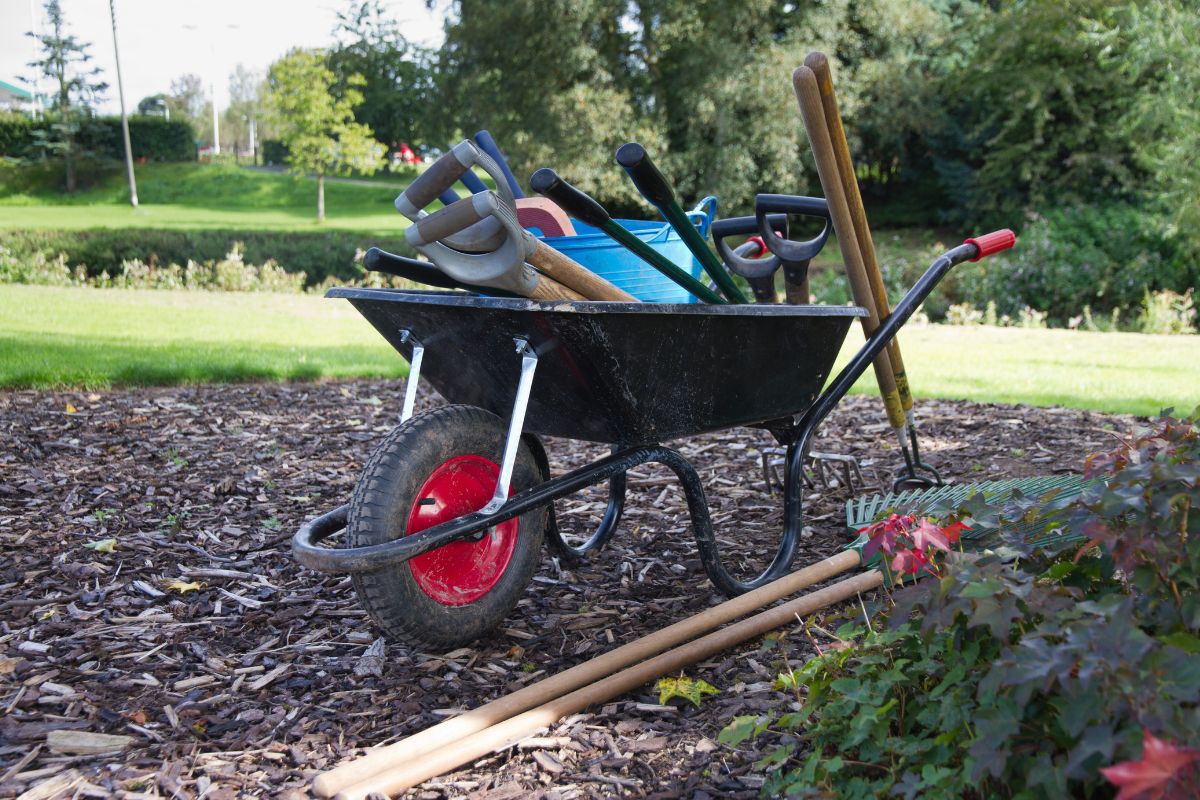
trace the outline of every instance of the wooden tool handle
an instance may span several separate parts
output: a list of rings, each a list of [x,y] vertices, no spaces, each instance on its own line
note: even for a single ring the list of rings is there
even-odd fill
[[[531,299],[546,300],[562,300],[581,301],[591,299],[550,278],[540,275],[536,286],[528,295]]]
[[[800,66],[793,72],[793,84],[839,245],[842,251],[855,303],[867,310],[868,316],[861,319],[865,334],[869,337],[879,326],[880,320],[857,239],[825,119],[822,101],[815,74],[808,66]],[[905,418],[890,360],[884,350],[873,362],[876,376],[891,426],[896,430],[904,426]]]
[[[793,622],[796,618],[875,589],[883,584],[883,574],[877,570],[871,570],[767,610],[638,664],[496,725],[464,738],[407,763],[398,764],[344,790],[337,795],[338,800],[362,800],[373,792],[391,796],[523,739],[569,715],[636,689],[657,678],[670,674],[736,645]]]
[[[538,240],[535,251],[528,257],[529,262],[543,273],[583,295],[585,299],[605,301],[639,302],[637,298],[613,285],[568,257]]]
[[[831,70],[826,54],[814,51],[807,56],[804,63],[812,70],[816,78],[826,122],[855,233],[880,320],[886,320],[890,313],[890,305],[885,284],[879,266],[847,139],[833,85]],[[907,411],[912,408],[913,402],[901,353],[898,338],[892,338],[887,350],[903,408]]]
[[[313,792],[322,797],[329,797],[380,772],[414,760],[426,753],[451,744],[548,701],[595,682],[620,670],[670,649],[788,596],[850,570],[862,563],[858,551],[851,549],[800,569],[766,585],[702,611],[596,657],[412,735],[395,743],[368,751],[365,755],[319,775],[313,782]]]

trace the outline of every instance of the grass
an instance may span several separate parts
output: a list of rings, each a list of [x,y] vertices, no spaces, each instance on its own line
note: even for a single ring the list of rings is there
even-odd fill
[[[0,383],[0,387],[103,387],[220,381],[374,377],[399,377],[407,371],[404,362],[347,303],[303,295],[110,290],[0,285]],[[1200,402],[1200,337],[983,327],[911,326],[901,333],[906,362],[917,396],[1050,405],[1150,415],[1169,405],[1187,411]],[[853,330],[840,357],[844,363],[861,343],[861,335]],[[856,392],[875,392],[869,373],[856,388]]]
[[[366,377],[397,377],[406,373],[406,364],[348,304],[306,295],[116,290],[0,285],[0,306],[6,310],[0,318],[0,386],[26,388],[87,387],[266,380]]]
[[[325,183],[327,220],[322,224],[315,221],[316,181],[312,178],[251,170],[227,164],[148,164],[137,167],[139,209],[128,207],[123,173],[107,174],[94,186],[70,196],[48,188],[48,177],[9,167],[0,168],[0,226],[34,229],[128,228],[307,230],[333,228],[394,235],[408,224],[393,207],[398,185],[412,179],[413,174],[392,176],[391,182]]]

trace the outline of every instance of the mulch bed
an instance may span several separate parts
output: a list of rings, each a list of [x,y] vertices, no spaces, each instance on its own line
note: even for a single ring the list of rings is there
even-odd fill
[[[288,541],[299,523],[346,500],[373,444],[396,422],[403,384],[363,382],[220,386],[102,392],[0,392],[0,797],[11,797],[51,779],[70,797],[305,797],[312,776],[371,745],[394,740],[717,603],[696,555],[681,494],[667,470],[646,465],[631,473],[626,516],[610,548],[570,572],[549,557],[503,631],[471,648],[431,654],[390,643],[380,666],[364,655],[378,635],[359,608],[348,578],[320,576],[293,563]],[[791,702],[771,687],[777,671],[811,656],[815,642],[798,625],[688,670],[721,690],[698,708],[659,705],[653,685],[568,720],[543,736],[412,790],[410,797],[736,797],[756,795],[762,780],[751,768],[757,754],[716,745],[716,735],[731,718]],[[1058,409],[925,400],[919,406],[927,460],[960,481],[1071,471],[1134,426],[1134,418]],[[740,430],[676,442],[704,477],[719,538],[733,554],[763,564],[781,525],[780,498],[763,487],[760,450],[775,444],[764,431]],[[857,456],[871,493],[885,486],[899,461],[876,398],[851,397],[828,420],[814,450]],[[828,556],[844,544],[845,487],[818,487],[806,496],[807,519],[799,565]],[[46,735],[63,728],[133,737],[121,754],[85,755],[51,752]],[[582,534],[598,522],[605,498],[595,491],[558,503],[563,527]],[[598,447],[550,441],[555,474],[604,452]],[[84,546],[114,538],[112,553]]]

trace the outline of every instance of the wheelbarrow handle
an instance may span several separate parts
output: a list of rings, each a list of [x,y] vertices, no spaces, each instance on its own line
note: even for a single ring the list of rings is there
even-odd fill
[[[517,298],[521,295],[495,287],[485,287],[459,281],[446,274],[429,262],[393,254],[373,246],[364,254],[363,265],[367,270],[386,274],[431,286],[448,289],[460,289],[486,295]]]

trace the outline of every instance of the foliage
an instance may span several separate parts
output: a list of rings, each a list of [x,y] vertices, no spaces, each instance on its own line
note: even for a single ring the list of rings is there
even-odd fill
[[[186,122],[150,116],[130,116],[129,123],[134,159],[163,162],[181,162],[195,160],[195,148],[192,140],[193,132]],[[95,158],[118,160],[124,156],[120,117],[91,117],[81,121],[75,130],[75,136],[80,150],[91,153]],[[23,156],[36,148],[38,142],[52,135],[52,124],[45,120],[33,120],[22,115],[0,115],[0,155]]]
[[[1193,299],[1193,288],[1189,289],[1181,295],[1168,289],[1155,292],[1146,291],[1143,299],[1140,326],[1142,332],[1154,334],[1193,334],[1197,332],[1195,323],[1197,314]]]
[[[337,14],[337,24],[334,32],[340,42],[328,54],[329,67],[338,78],[333,89],[339,96],[350,90],[361,93],[362,101],[354,110],[355,119],[373,131],[375,136],[392,149],[403,143],[422,144],[430,140],[424,128],[431,106],[436,107],[431,53],[407,40],[392,14],[377,0],[351,0],[347,8]],[[361,85],[356,76],[362,76]]]
[[[79,160],[91,154],[76,140],[80,126],[91,114],[91,107],[108,85],[99,79],[100,68],[88,65],[92,58],[88,51],[90,45],[67,33],[65,20],[58,0],[46,0],[45,13],[48,26],[47,32],[39,35],[32,33],[26,34],[36,41],[39,48],[39,57],[29,64],[54,87],[46,114],[48,124],[34,131],[32,148],[43,159],[61,160],[64,171],[65,190],[72,193],[77,187],[76,171]]]
[[[298,275],[310,286],[318,285],[330,278],[345,280],[357,277],[361,271],[355,264],[355,254],[367,244],[363,236],[349,232],[326,231],[310,233],[259,231],[180,231],[145,229],[96,229],[75,231],[0,231],[0,248],[6,248],[12,271],[31,269],[34,264],[54,264],[60,260],[69,274],[74,275],[79,270],[94,280],[104,273],[116,274],[125,262],[138,262],[148,265],[202,263],[219,260],[239,242],[243,247],[245,260],[251,264],[276,263],[282,269]],[[372,239],[369,243],[400,253],[409,252],[401,239],[393,240]],[[10,277],[0,278],[3,282],[43,282]]]
[[[288,148],[288,166],[299,174],[314,173],[318,176],[317,220],[324,220],[324,175],[347,174],[353,170],[374,171],[381,163],[381,147],[373,138],[369,128],[354,121],[353,108],[363,101],[357,88],[365,82],[361,76],[351,75],[342,80],[346,84],[338,98],[332,92],[335,76],[326,64],[322,53],[296,48],[270,66],[268,106],[272,123],[277,126],[280,138]]]
[[[704,696],[718,694],[720,690],[705,681],[700,679],[692,679],[682,676],[676,678],[668,677],[660,679],[656,685],[659,695],[659,703],[664,705],[673,698],[678,698],[691,703],[698,708],[701,704]]]
[[[858,646],[823,653],[787,679],[808,692],[800,712],[734,720],[721,737],[731,745],[753,736],[801,733],[811,747],[803,754],[787,738],[759,763],[771,767],[764,793],[850,797],[1102,797],[1119,785],[1125,798],[1146,790],[1158,797],[1184,797],[1200,778],[1196,746],[1200,717],[1200,514],[1200,407],[1187,419],[1161,418],[1152,429],[1087,462],[1086,477],[1102,479],[1075,499],[1021,497],[998,509],[975,497],[953,513],[981,525],[1000,523],[1001,537],[980,553],[949,552],[929,565],[917,556],[944,552],[940,542],[919,542],[920,522],[893,516],[868,529],[874,547],[895,552],[891,564],[935,573],[931,579],[898,592],[885,631],[842,628],[838,637],[863,636]]]
[[[1025,305],[1048,314],[1060,326],[1088,306],[1093,312],[1138,308],[1146,290],[1170,289],[1182,293],[1200,279],[1200,262],[1189,262],[1177,238],[1164,229],[1161,219],[1130,205],[1066,207],[1036,217],[1022,231],[1017,248],[962,270],[958,279],[962,299],[981,307],[994,300],[1001,314],[1016,315]]]

